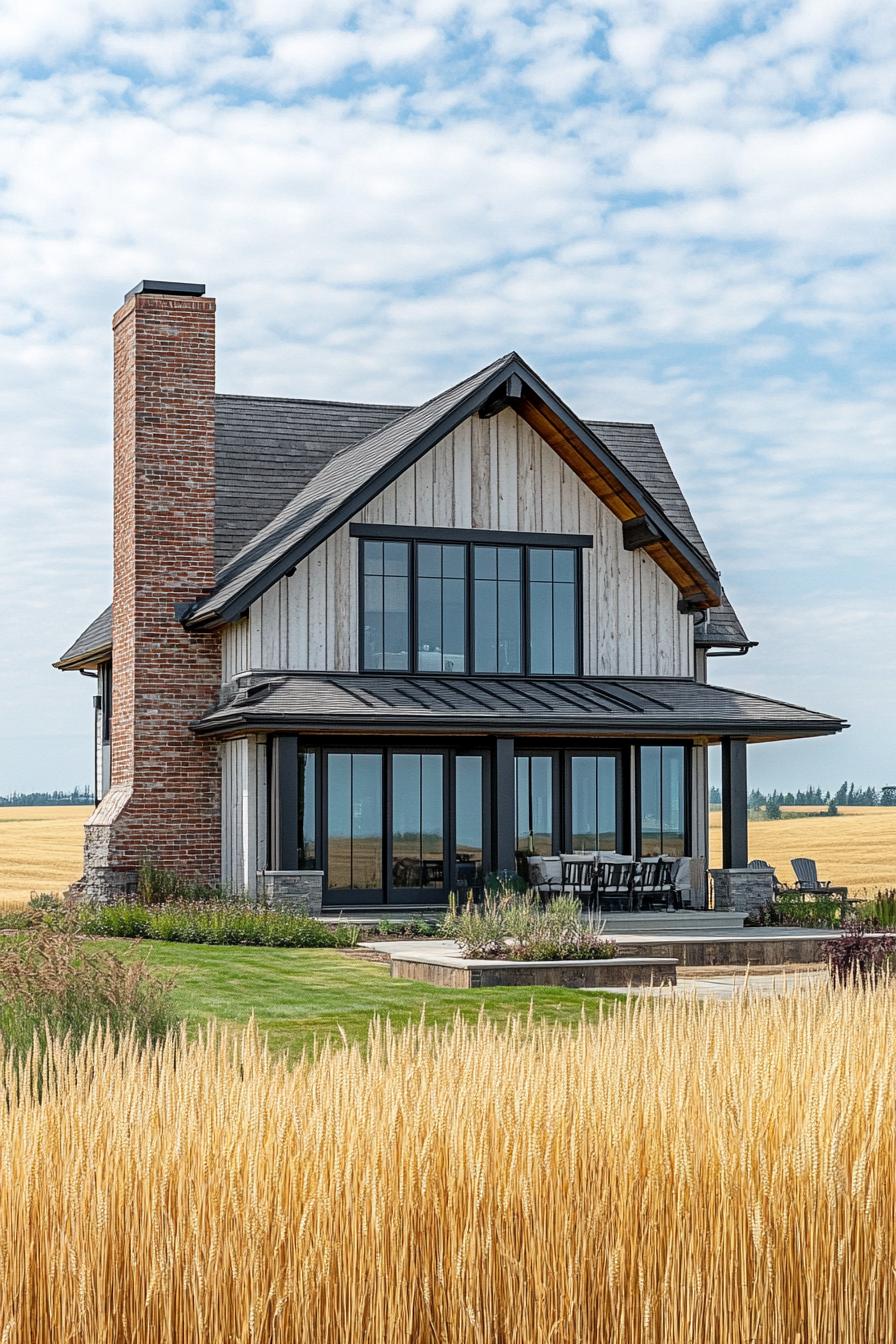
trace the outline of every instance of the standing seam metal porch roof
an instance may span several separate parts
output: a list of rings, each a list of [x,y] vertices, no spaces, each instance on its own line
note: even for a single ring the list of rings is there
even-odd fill
[[[255,672],[237,678],[238,692],[205,715],[193,728],[200,733],[222,733],[246,727],[344,729],[384,731],[407,725],[422,733],[430,729],[527,732],[548,729],[625,734],[655,732],[667,735],[815,736],[838,732],[847,725],[839,718],[764,697],[681,678],[531,678],[416,676],[412,675]]]

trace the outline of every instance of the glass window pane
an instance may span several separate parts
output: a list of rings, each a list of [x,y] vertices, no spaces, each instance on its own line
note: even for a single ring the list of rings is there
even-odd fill
[[[369,576],[364,579],[364,601],[363,630],[364,634],[363,667],[367,670],[381,670],[383,666],[383,579],[377,576]]]
[[[364,569],[366,574],[383,574],[383,543],[374,541],[364,541]]]
[[[390,577],[383,580],[384,602],[383,637],[383,668],[395,670],[407,670],[409,666],[408,578]]]
[[[317,816],[316,797],[316,752],[299,752],[298,768],[298,867],[312,869],[316,868],[316,820]]]
[[[552,670],[555,675],[574,675],[576,671],[575,602],[575,585],[566,583],[553,584],[553,663]]]
[[[392,876],[394,886],[403,888],[444,887],[443,755],[433,753],[396,753],[392,759]]]
[[[501,580],[498,584],[498,627],[497,672],[502,673],[519,673],[522,669],[520,585],[517,580]]]
[[[598,848],[607,851],[618,851],[619,845],[618,791],[617,784],[617,757],[608,755],[602,755],[597,758],[598,762]]]
[[[489,580],[476,580],[474,586],[474,670],[481,673],[493,673],[497,671],[497,584]]]
[[[546,548],[532,547],[529,552],[529,576],[534,581],[543,581],[550,582],[552,575],[552,567],[551,563],[552,551]]]
[[[518,853],[538,855],[551,853],[553,841],[553,780],[552,759],[548,756],[521,756],[516,759],[516,777],[517,849]]]
[[[421,885],[420,827],[421,795],[420,756],[416,754],[395,754],[392,759],[392,878],[394,886],[415,888]]]
[[[439,888],[444,887],[444,825],[443,784],[444,762],[441,754],[423,754],[421,768],[421,820],[420,824],[421,878],[421,886]]]
[[[550,675],[554,672],[553,649],[552,595],[553,589],[550,583],[530,582],[529,619],[529,672],[534,675]]]
[[[662,748],[658,746],[645,746],[640,748],[640,805],[641,855],[645,857],[655,856],[662,852],[661,780],[661,756]]]
[[[426,543],[428,544],[418,544],[417,551],[417,573],[421,575],[440,577],[442,569],[442,547],[438,545]]]
[[[447,578],[463,578],[465,574],[465,558],[466,548],[461,545],[448,544],[442,547],[442,573]]]
[[[520,549],[516,547],[500,547],[498,551],[498,578],[508,580],[519,580],[521,572],[520,557]]]
[[[484,875],[483,820],[483,763],[481,755],[463,756],[457,755],[455,769],[455,857],[458,892],[466,892],[481,885]]]
[[[575,552],[570,549],[554,549],[553,554],[553,578],[555,582],[573,583],[575,579]]]
[[[597,758],[590,756],[573,756],[571,760],[571,808],[572,832],[571,837],[573,850],[594,850],[600,848],[596,823],[598,812],[598,781]]]
[[[497,578],[496,561],[497,552],[495,547],[474,546],[474,577],[478,579],[493,579]]]
[[[684,748],[680,746],[663,746],[662,751],[662,853],[681,858],[684,854],[685,830],[685,799],[684,795],[685,773]]]
[[[373,889],[382,887],[382,840],[383,820],[382,797],[382,757],[378,754],[355,754],[352,758],[352,887],[356,889]]]
[[[383,568],[385,574],[396,576],[408,576],[408,544],[404,542],[385,542],[383,548]]]
[[[466,616],[466,588],[463,578],[445,578],[442,582],[443,605],[442,622],[443,655],[442,666],[445,672],[465,672]]]
[[[329,753],[327,761],[327,884],[330,889],[351,888],[351,756],[343,753]]]
[[[417,620],[417,668],[421,671],[442,671],[442,581],[438,578],[420,576],[417,583],[418,595]]]

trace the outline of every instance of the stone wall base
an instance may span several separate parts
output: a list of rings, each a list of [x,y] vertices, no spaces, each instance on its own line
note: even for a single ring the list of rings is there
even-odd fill
[[[314,916],[320,916],[322,904],[323,871],[307,871],[267,870],[258,873],[257,889],[261,903],[272,908],[305,912]]]
[[[717,911],[734,911],[752,915],[762,906],[773,900],[774,894],[773,873],[769,870],[740,868],[736,869],[714,869],[710,871],[713,882],[714,906]]]

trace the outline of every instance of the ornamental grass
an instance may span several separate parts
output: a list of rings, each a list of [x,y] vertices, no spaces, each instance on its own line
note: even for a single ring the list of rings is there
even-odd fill
[[[600,1020],[570,1028],[523,1022],[393,1030],[375,1023],[365,1048],[325,1045],[293,1066],[270,1054],[252,1029],[231,1037],[212,1027],[195,1039],[175,1033],[153,1047],[95,1031],[76,1049],[54,1043],[28,1061],[0,1058],[0,1336],[5,1344],[229,1344],[233,1341],[316,1344],[695,1344],[861,1344],[892,1339],[896,1312],[896,1075],[893,1063],[896,986],[823,987],[776,999],[743,996],[731,1004],[634,1000]]]

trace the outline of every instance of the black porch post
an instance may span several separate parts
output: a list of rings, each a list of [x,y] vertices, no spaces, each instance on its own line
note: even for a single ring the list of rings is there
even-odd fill
[[[515,847],[515,759],[513,738],[500,737],[495,740],[493,792],[493,807],[495,862],[495,870],[514,872],[516,868]]]
[[[722,868],[746,868],[748,861],[747,740],[742,738],[722,738]]]

